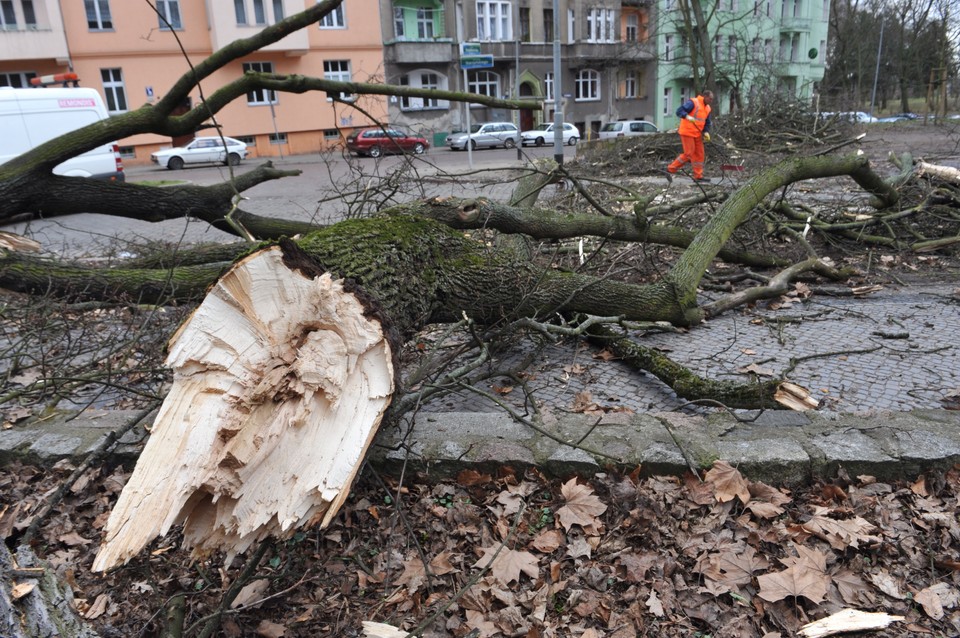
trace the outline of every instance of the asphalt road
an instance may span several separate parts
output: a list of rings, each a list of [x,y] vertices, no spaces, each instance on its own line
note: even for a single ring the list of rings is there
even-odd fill
[[[301,170],[299,176],[265,182],[243,193],[242,209],[258,214],[281,218],[330,223],[353,213],[361,203],[375,207],[371,194],[384,184],[401,199],[426,196],[470,196],[482,193],[494,197],[506,197],[514,186],[502,178],[501,168],[521,168],[534,159],[553,156],[553,147],[522,148],[518,159],[518,149],[483,149],[471,153],[435,147],[422,156],[388,156],[377,159],[345,157],[337,153],[272,158],[275,167],[286,170]],[[40,242],[45,252],[71,258],[133,255],[143,245],[158,242],[177,244],[236,241],[235,237],[214,229],[204,222],[182,219],[153,223],[95,214],[80,214],[59,218],[35,220],[0,226],[0,230],[24,235]],[[229,179],[229,169],[221,166],[191,167],[176,171],[150,166],[126,167],[127,181],[139,183],[187,182],[199,185],[211,185]],[[243,173],[271,158],[249,158],[234,170]],[[576,147],[564,147],[565,158],[573,159]]]

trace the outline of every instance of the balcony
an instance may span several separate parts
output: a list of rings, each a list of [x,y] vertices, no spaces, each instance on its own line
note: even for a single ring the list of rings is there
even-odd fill
[[[812,23],[811,18],[795,17],[785,17],[780,20],[779,28],[780,32],[810,32]]]
[[[569,45],[566,52],[569,58],[576,60],[587,59],[591,60],[608,59],[618,59],[625,50],[623,43],[618,42],[610,43],[593,43],[580,41]]]
[[[415,64],[448,63],[457,59],[455,44],[448,38],[435,38],[427,40],[396,40],[386,43],[384,47],[384,62],[398,64]]]
[[[65,34],[62,30],[55,30],[47,28],[31,28],[14,30],[0,30],[0,58],[7,61],[24,60],[40,60],[53,59],[65,64],[69,57],[69,53]]]

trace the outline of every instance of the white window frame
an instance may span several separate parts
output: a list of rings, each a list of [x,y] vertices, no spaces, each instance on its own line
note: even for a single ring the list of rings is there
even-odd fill
[[[571,44],[576,43],[576,16],[574,8],[568,8],[567,15],[567,29],[568,37],[567,42]]]
[[[734,35],[727,35],[727,61],[737,63],[739,55],[738,57],[737,37]]]
[[[15,4],[13,0],[0,0],[0,30],[11,30],[9,31],[19,30],[19,24],[18,24]]]
[[[477,26],[477,40],[482,41],[512,41],[512,20],[513,14],[511,2],[502,0],[477,0],[476,4]]]
[[[394,6],[394,21],[395,39],[400,40],[406,40],[404,14],[404,7],[398,6]]]
[[[631,13],[625,16],[625,26],[624,31],[625,37],[625,41],[631,43],[635,43],[639,42],[639,14],[635,13]]]
[[[266,8],[265,0],[252,0],[253,6],[253,18],[255,26],[263,26],[268,24],[268,20]]]
[[[433,10],[426,7],[416,7],[417,35],[418,39],[430,39],[435,37],[435,30]]]
[[[179,0],[156,0],[155,8],[162,18],[158,16],[159,24],[159,28],[166,31],[173,30],[183,30],[183,23]]]
[[[723,36],[718,34],[714,37],[713,48],[714,62],[719,63],[723,61]]]
[[[112,15],[110,9],[109,0],[85,0],[84,4],[88,27],[88,31],[113,31],[113,26]],[[92,17],[98,26],[94,27],[90,26],[91,18]],[[91,8],[94,14],[91,16]],[[108,27],[105,23],[109,23]]]
[[[671,33],[665,36],[664,43],[664,61],[670,62],[674,60],[676,55],[674,37]]]
[[[344,3],[341,3],[332,11],[318,21],[318,27],[321,29],[345,29],[346,27]],[[317,0],[318,4],[321,0]]]
[[[500,74],[489,70],[476,70],[472,71],[468,71],[468,79],[467,88],[468,92],[493,97],[501,97],[501,79]],[[470,105],[478,108],[483,105]]]
[[[340,59],[336,60],[323,60],[323,78],[334,81],[347,82],[352,82],[351,60],[347,59]],[[357,99],[355,95],[341,93],[339,99],[346,102],[351,102]],[[332,102],[333,98],[328,95],[327,101]]]
[[[575,78],[575,102],[599,101],[601,98],[601,75],[599,71],[590,68],[578,71]]]
[[[672,106],[673,102],[673,91],[672,87],[664,87],[664,93],[662,99],[663,109],[662,114],[665,116],[669,116],[673,114],[674,110]]]
[[[641,70],[632,67],[622,70],[623,88],[622,94],[618,96],[621,99],[640,99],[642,96],[642,82],[643,78]]]
[[[448,86],[447,77],[437,71],[429,69],[418,69],[401,76],[399,80],[399,85],[414,88],[441,90],[446,90]],[[400,96],[400,109],[406,111],[449,109],[449,101],[432,98]]]
[[[99,70],[101,71],[101,78],[107,109],[110,114],[117,114],[127,112],[129,109],[126,95],[125,84],[123,79],[122,68],[104,68]]]
[[[554,77],[553,72],[545,72],[544,77],[544,101],[548,103],[552,103],[555,101],[554,94]]]
[[[5,83],[0,83],[0,86],[7,86],[15,88],[31,88],[30,79],[38,76],[36,72],[0,72],[0,79],[4,79]]]
[[[587,42],[594,43],[608,43],[615,42],[614,23],[615,13],[613,9],[603,8],[591,8],[587,14],[587,27],[588,33]]]
[[[278,104],[278,97],[277,92],[267,89],[261,88],[257,88],[247,93],[247,106],[260,106],[274,104]],[[273,62],[261,62],[255,61],[242,63],[242,72],[274,73]]]
[[[235,17],[237,25],[248,25],[246,5],[246,0],[234,0],[234,5]]]

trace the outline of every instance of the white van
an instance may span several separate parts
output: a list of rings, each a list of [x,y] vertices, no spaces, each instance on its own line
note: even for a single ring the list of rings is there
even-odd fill
[[[96,90],[88,88],[12,88],[2,87],[0,91],[0,165],[51,139],[109,117],[101,96]],[[52,172],[58,175],[88,177],[113,181],[125,181],[123,167],[117,143],[103,145],[57,165]]]

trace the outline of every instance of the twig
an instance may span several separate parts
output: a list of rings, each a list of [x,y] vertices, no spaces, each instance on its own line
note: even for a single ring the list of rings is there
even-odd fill
[[[120,429],[109,432],[101,443],[86,458],[48,499],[35,515],[33,520],[21,538],[20,544],[29,544],[39,529],[40,525],[53,508],[61,501],[67,492],[87,469],[100,460],[116,443],[122,436],[135,427],[148,416],[160,403],[155,401],[147,408],[138,413]]]

